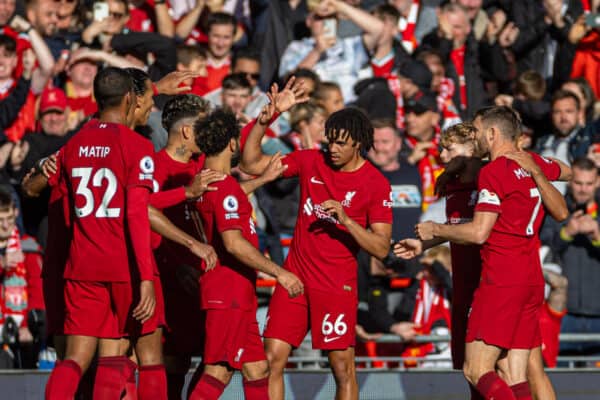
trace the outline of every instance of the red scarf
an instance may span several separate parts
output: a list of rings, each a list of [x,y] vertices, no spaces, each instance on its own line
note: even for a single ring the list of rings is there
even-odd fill
[[[435,183],[438,177],[444,170],[442,163],[439,157],[439,152],[438,148],[440,139],[440,128],[436,126],[434,136],[431,141],[434,145],[433,147],[427,150],[427,154],[417,164],[421,178],[423,202],[422,208],[424,212],[429,206],[437,200],[437,196],[435,194]],[[406,140],[409,148],[413,150],[418,141],[416,138],[406,135]]]
[[[589,0],[581,0],[582,5],[584,13],[586,14],[590,13],[591,9]]]
[[[409,12],[408,17],[401,16],[398,22],[398,28],[401,34],[402,39],[401,41],[403,46],[410,55],[418,45],[415,35],[416,26],[420,5],[418,0],[413,0]]]
[[[441,82],[439,92],[437,98],[438,108],[443,116],[443,126],[446,127],[454,125],[461,122],[460,116],[453,102],[453,98],[455,90],[454,80],[444,77]]]
[[[419,284],[420,286],[417,294],[412,321],[418,328],[419,334],[430,334],[434,323],[441,320],[445,321],[446,325],[451,329],[451,321],[450,304],[447,298],[445,289],[430,286],[426,279],[421,279]],[[433,351],[434,347],[433,343],[422,343],[418,344],[410,344],[403,352],[402,357],[423,357]],[[413,367],[417,366],[417,362],[413,360],[409,360],[404,362],[406,367]]]
[[[25,319],[28,307],[28,299],[26,273],[26,268],[24,260],[10,268],[4,264],[2,267],[2,280],[0,304],[1,313],[0,318],[0,326],[5,322],[6,317],[10,316],[14,319],[18,326],[22,325]],[[21,238],[18,230],[16,226],[8,242],[6,250],[6,254],[21,252]]]
[[[460,98],[460,108],[465,111],[467,107],[467,98],[466,81],[464,69],[465,55],[465,45],[457,49],[453,49],[450,54],[450,58],[456,70],[457,75],[459,80]]]

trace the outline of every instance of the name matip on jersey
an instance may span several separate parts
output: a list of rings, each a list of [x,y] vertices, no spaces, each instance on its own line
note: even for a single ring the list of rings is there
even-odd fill
[[[126,227],[126,192],[129,187],[140,186],[152,190],[154,167],[152,143],[130,129],[122,125],[91,120],[61,150],[60,173],[61,185],[69,200],[68,216],[72,226],[72,238],[65,273],[67,279],[117,282],[130,280],[128,256],[130,247]]]

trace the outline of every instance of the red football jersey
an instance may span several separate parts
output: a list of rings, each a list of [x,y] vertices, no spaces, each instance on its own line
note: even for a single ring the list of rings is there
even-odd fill
[[[132,254],[129,243],[129,236],[126,230],[126,192],[129,187],[140,186],[152,190],[154,168],[152,143],[137,133],[122,125],[91,120],[62,149],[61,181],[65,184],[69,200],[72,225],[72,240],[65,272],[66,279],[117,282],[130,281],[128,254]]]
[[[452,271],[453,286],[452,297],[452,303],[470,305],[472,301],[474,291],[479,284],[481,273],[480,245],[463,245],[450,242],[451,251]],[[462,183],[457,180],[447,185],[446,208],[446,215],[448,223],[452,225],[466,223],[472,220],[477,200],[477,185],[476,181],[468,183]]]
[[[218,257],[218,265],[212,270],[203,274],[200,281],[202,307],[206,309],[225,308],[238,308],[250,310],[256,307],[255,285],[256,279],[256,271],[238,260],[225,249],[222,238],[220,234],[228,230],[240,230],[244,238],[258,249],[258,238],[252,217],[252,207],[246,195],[237,181],[229,175],[225,180],[215,183],[218,190],[206,193],[195,203],[200,213],[207,240],[214,248]]]
[[[321,203],[330,199],[340,201],[345,210],[346,214],[362,227],[375,223],[392,223],[391,196],[391,188],[388,180],[367,160],[357,171],[346,172],[333,169],[327,164],[326,153],[316,150],[303,150],[290,153],[282,161],[288,168],[284,173],[284,177],[299,176],[301,193],[297,222],[289,254],[286,260],[286,268],[298,275],[307,287],[328,291],[355,291],[357,280],[357,264],[356,257],[359,247],[347,229],[322,210]]]
[[[154,175],[154,191],[166,191],[176,189],[190,184],[196,174],[200,172],[204,163],[204,155],[185,163],[174,160],[164,149],[155,154],[155,159],[156,171]],[[171,207],[166,208],[162,210],[166,217],[176,226],[188,234],[202,241],[202,239],[197,223],[200,221],[195,221],[192,213],[196,212],[194,205],[187,200]],[[178,244],[162,238],[159,234],[152,232],[152,247],[156,250],[160,245],[162,254],[168,253],[169,260],[176,258],[179,263],[186,263],[192,266],[198,265],[202,261],[193,255],[188,249],[183,247]],[[171,266],[165,266],[158,262],[161,275],[172,275],[172,270]],[[171,271],[162,271],[167,267]],[[162,259],[162,257],[157,256],[157,260]]]
[[[498,218],[487,241],[483,244],[481,252],[482,264],[482,282],[497,285],[544,285],[538,251],[539,243],[537,237],[545,212],[540,194],[534,181],[527,172],[515,162],[504,157],[499,157],[481,169],[478,185],[479,193],[475,211],[499,213]],[[530,153],[549,181],[557,180],[561,174],[559,165],[536,154]]]

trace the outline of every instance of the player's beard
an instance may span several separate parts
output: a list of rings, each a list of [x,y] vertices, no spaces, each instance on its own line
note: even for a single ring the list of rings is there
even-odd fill
[[[237,167],[240,162],[241,158],[241,155],[239,143],[238,143],[236,151],[233,153],[231,158],[230,163],[231,168],[233,168]]]

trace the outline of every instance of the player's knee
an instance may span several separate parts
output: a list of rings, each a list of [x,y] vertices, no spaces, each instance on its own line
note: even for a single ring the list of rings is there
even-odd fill
[[[338,384],[343,383],[351,382],[355,379],[354,366],[354,360],[350,359],[342,358],[336,358],[331,360],[331,366],[335,379]]]
[[[253,363],[252,368],[248,368],[244,367],[242,371],[243,375],[246,380],[252,381],[262,379],[268,377],[270,372],[269,365],[270,364],[266,361],[258,363]]]
[[[267,348],[266,353],[268,364],[270,368],[271,374],[275,373],[276,374],[281,374],[287,362],[287,354],[282,352],[275,349],[271,349]]]
[[[468,382],[471,384],[475,386],[477,383],[480,377],[483,375],[479,370],[475,364],[465,361],[464,365],[463,366],[463,374]]]

